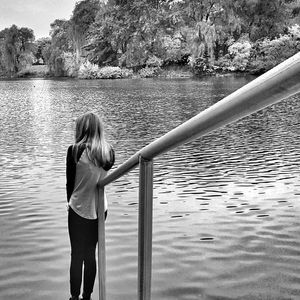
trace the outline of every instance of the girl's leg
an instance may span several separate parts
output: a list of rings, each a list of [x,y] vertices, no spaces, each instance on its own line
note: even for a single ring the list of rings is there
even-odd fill
[[[74,253],[73,249],[72,252],[71,256],[70,273],[70,291],[71,295],[75,297],[79,297],[80,293],[80,289],[82,280],[82,272],[83,256],[78,253]]]
[[[95,252],[95,248],[88,248],[90,249],[86,249],[86,255],[84,261],[84,278],[83,295],[83,299],[90,299],[91,293],[92,295],[96,274],[96,265]]]
[[[89,220],[89,232],[86,236],[85,244],[84,261],[84,276],[83,295],[83,299],[90,299],[91,293],[92,295],[96,274],[96,268],[97,270],[96,263],[96,247],[98,240],[98,220]]]
[[[70,207],[69,209],[68,223],[71,248],[71,253],[70,276],[70,292],[73,297],[79,297],[82,279],[82,270],[84,255],[84,246],[82,238],[83,234],[82,229],[82,218],[75,213]]]

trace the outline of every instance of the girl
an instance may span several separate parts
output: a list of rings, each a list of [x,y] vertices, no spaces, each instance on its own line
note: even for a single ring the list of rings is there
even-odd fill
[[[98,201],[104,201],[105,213],[105,219],[107,215],[107,204],[106,197],[102,195],[97,187],[97,182],[105,176],[107,172],[114,164],[114,152],[112,147],[105,141],[103,124],[98,116],[93,113],[87,113],[76,120],[75,139],[75,144],[68,147],[66,172],[67,182],[66,186],[67,190],[67,197],[69,210],[68,215],[68,225],[71,248],[70,283],[71,300],[78,300],[80,293],[82,277],[82,270],[84,265],[83,284],[83,300],[90,300],[93,289],[96,273],[96,261],[95,257],[96,245],[98,241],[98,228],[97,213]]]

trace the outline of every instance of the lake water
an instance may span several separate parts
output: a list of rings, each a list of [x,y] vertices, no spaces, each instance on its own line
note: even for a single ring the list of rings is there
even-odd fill
[[[300,299],[300,104],[299,97],[294,97],[156,158],[154,165],[153,262],[152,300],[268,299]],[[185,79],[175,80],[90,80],[28,80],[0,81],[0,140],[1,144],[0,175],[0,299],[18,300],[22,299],[39,300],[68,299],[69,293],[68,275],[70,252],[68,235],[65,187],[65,158],[68,145],[73,141],[74,118],[90,109],[102,115],[106,124],[107,136],[116,150],[116,167],[139,149],[216,102],[251,80],[247,77],[217,77],[200,80]],[[106,225],[107,257],[107,292],[109,300],[132,300],[137,298],[137,234],[138,170],[134,170],[107,187],[109,202],[109,215]],[[98,283],[92,298],[98,300]]]

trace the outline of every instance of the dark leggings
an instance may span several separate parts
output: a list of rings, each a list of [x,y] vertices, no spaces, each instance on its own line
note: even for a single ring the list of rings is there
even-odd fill
[[[96,274],[96,259],[95,257],[96,247],[98,240],[98,220],[92,220],[86,219],[78,215],[69,207],[68,224],[71,247],[70,283],[70,291],[72,296],[78,297],[80,295],[80,291],[82,278],[82,268],[84,264],[83,289],[83,297],[89,299],[93,291]],[[106,212],[105,217],[106,219]]]

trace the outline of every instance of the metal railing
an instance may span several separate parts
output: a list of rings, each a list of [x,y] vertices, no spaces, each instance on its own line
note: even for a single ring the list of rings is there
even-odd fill
[[[178,146],[202,136],[264,108],[300,92],[300,52],[261,76],[252,81],[181,125],[177,127],[140,150],[100,182],[100,187],[104,192],[104,186],[116,180],[138,165],[140,166],[139,199],[138,246],[138,294],[139,300],[150,300],[151,296],[152,242],[152,219],[153,197],[153,158]],[[99,300],[106,300],[105,277],[106,268],[105,257],[105,236],[104,213],[104,204],[99,202],[99,228],[98,259],[99,281]]]

